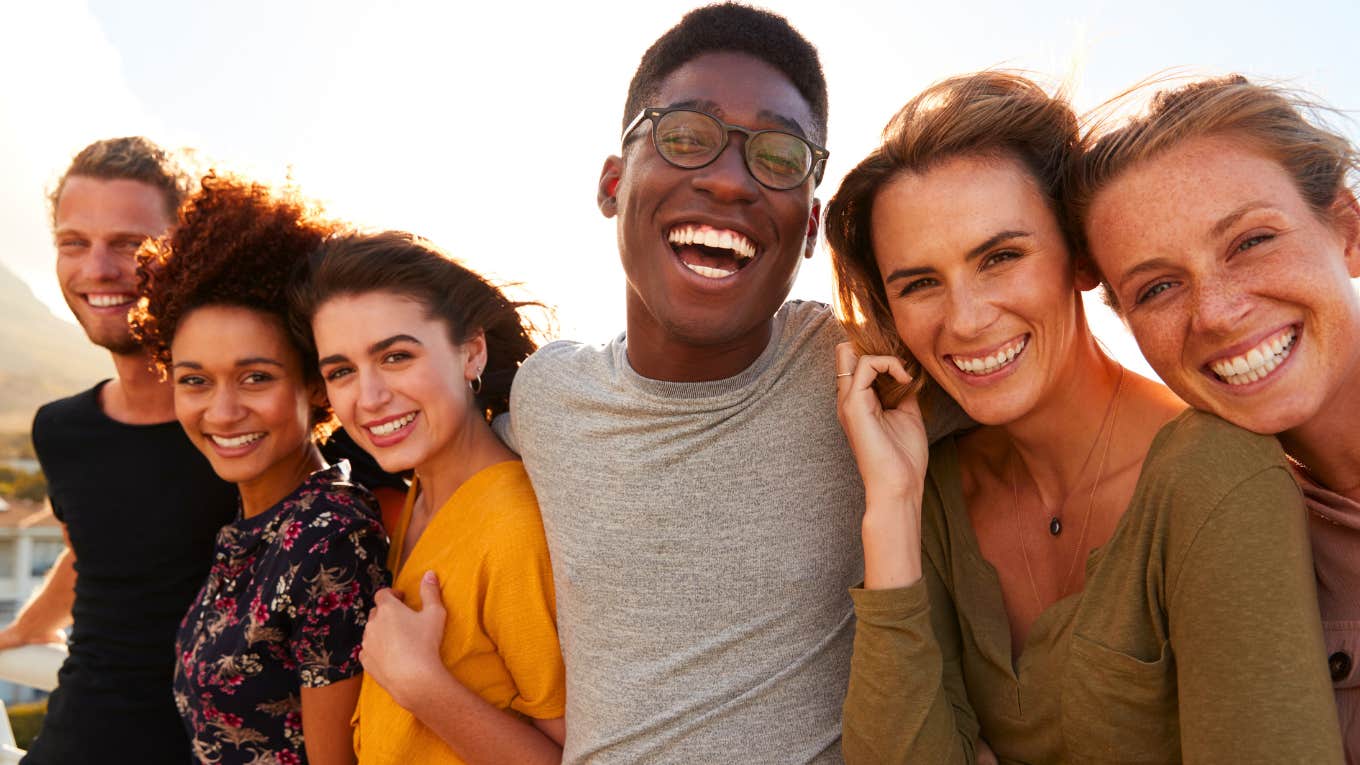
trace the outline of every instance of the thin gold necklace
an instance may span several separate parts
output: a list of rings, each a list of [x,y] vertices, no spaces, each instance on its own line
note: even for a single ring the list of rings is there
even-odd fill
[[[1115,393],[1109,403],[1100,428],[1078,476],[1084,473],[1095,447],[1105,434],[1105,443],[1078,540],[1066,573],[1060,585],[1059,600],[1064,596],[1085,542],[1099,485],[1102,480],[1114,429],[1125,370],[1121,365]],[[1040,610],[1044,609],[1044,602],[1039,592],[1028,553],[1023,529],[1020,523],[1018,490],[1015,478],[1014,451],[1008,465],[1008,472],[1013,493],[1013,516],[1030,584]],[[1056,516],[1052,516],[1049,533],[1056,537],[1061,531],[1061,520]],[[1036,487],[1036,493],[1042,506],[1048,509]],[[1064,508],[1071,495],[1059,506]]]

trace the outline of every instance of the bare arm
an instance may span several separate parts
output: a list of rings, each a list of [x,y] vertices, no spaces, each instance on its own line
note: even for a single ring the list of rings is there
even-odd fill
[[[301,689],[302,721],[304,741],[308,761],[314,765],[354,765],[356,758],[352,743],[351,721],[360,691],[362,674],[321,687],[305,687]]]
[[[439,652],[446,616],[434,574],[428,571],[421,581],[421,611],[410,610],[391,590],[381,590],[376,597],[377,605],[368,621],[360,658],[366,671],[402,706],[440,737],[458,757],[471,765],[505,763],[561,763],[560,737],[566,733],[560,719],[529,722],[491,705],[454,678],[443,664]]]
[[[62,529],[67,545],[48,572],[43,582],[19,612],[11,624],[0,630],[0,650],[36,643],[65,643],[65,637],[61,630],[71,624],[76,582],[75,559],[64,524]]]

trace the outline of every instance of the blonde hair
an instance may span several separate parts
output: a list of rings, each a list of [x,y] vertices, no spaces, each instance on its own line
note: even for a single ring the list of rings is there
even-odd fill
[[[1118,122],[1110,118],[1093,120],[1069,168],[1065,204],[1079,241],[1085,243],[1084,225],[1093,197],[1128,169],[1154,157],[1188,139],[1213,135],[1233,135],[1280,163],[1293,180],[1298,191],[1317,215],[1328,219],[1338,196],[1349,190],[1353,172],[1360,168],[1360,156],[1352,143],[1328,126],[1323,116],[1329,109],[1297,92],[1276,85],[1256,83],[1235,74],[1162,90],[1154,95],[1146,113]],[[1123,93],[1096,111],[1113,113],[1116,107],[1149,87],[1144,85]],[[1107,284],[1106,299],[1115,310],[1120,310]]]
[[[886,407],[892,406],[924,384],[920,365],[910,354],[895,328],[884,283],[872,246],[872,216],[875,199],[886,184],[904,173],[923,173],[947,160],[961,156],[992,155],[1020,160],[1059,220],[1065,180],[1064,167],[1079,138],[1078,119],[1061,90],[1054,95],[1020,73],[991,70],[952,78],[936,83],[911,100],[892,118],[884,130],[881,145],[847,174],[828,206],[825,226],[835,272],[837,309],[850,339],[860,354],[897,356],[916,380],[909,387],[881,377],[877,390]],[[1062,226],[1065,237],[1072,241],[1066,224]]]

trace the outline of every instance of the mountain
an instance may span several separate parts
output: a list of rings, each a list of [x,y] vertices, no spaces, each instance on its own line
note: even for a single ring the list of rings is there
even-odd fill
[[[114,375],[109,353],[92,345],[78,326],[58,318],[36,298],[26,284],[4,266],[0,265],[0,368],[0,433],[27,431],[37,408],[45,402],[83,390],[99,380]]]

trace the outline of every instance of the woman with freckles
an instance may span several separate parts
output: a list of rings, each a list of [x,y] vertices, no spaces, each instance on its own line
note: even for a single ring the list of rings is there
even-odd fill
[[[1304,494],[1330,671],[1349,763],[1360,760],[1360,488],[1360,304],[1353,278],[1360,275],[1360,213],[1352,190],[1360,155],[1353,144],[1320,122],[1320,110],[1291,93],[1233,76],[1203,81],[1158,93],[1147,113],[1123,123],[1105,124],[1089,138],[1089,149],[1074,169],[1069,205],[1079,221],[1111,304],[1127,323],[1152,367],[1186,402],[1257,433],[1278,435]]]
[[[213,566],[178,631],[174,699],[190,735],[193,760],[206,763],[353,764],[348,725],[360,691],[359,645],[376,590],[385,585],[387,544],[372,495],[351,480],[347,461],[327,466],[316,441],[331,419],[320,377],[288,330],[285,291],[291,271],[332,231],[300,201],[249,182],[210,174],[181,211],[181,223],[167,239],[146,246],[137,257],[142,300],[130,316],[135,333],[172,380],[176,418],[221,478],[236,485],[241,500],[238,518],[218,532]]]
[[[330,400],[349,433],[390,472],[414,472],[406,505],[394,530],[389,561],[395,589],[379,592],[360,655],[366,674],[356,714],[355,746],[361,763],[558,763],[564,738],[565,678],[556,629],[556,611],[550,563],[537,502],[522,463],[493,433],[488,418],[507,409],[511,381],[519,365],[535,348],[517,302],[425,241],[404,233],[332,237],[313,255],[307,274],[291,291],[294,322],[312,336]]]
[[[1000,762],[1336,762],[1341,755],[1325,673],[1301,502],[1276,443],[1186,407],[1165,388],[1122,368],[1100,349],[1086,322],[1080,294],[1097,284],[1060,220],[1064,166],[1078,142],[1077,120],[1066,102],[1016,74],[985,72],[940,82],[909,102],[888,124],[882,145],[849,174],[829,206],[827,226],[838,278],[838,295],[852,341],[837,349],[838,410],[866,487],[864,587],[853,590],[857,629],[842,742],[848,762],[974,763],[983,738]],[[952,397],[980,426],[927,447],[917,395],[922,391]]]

